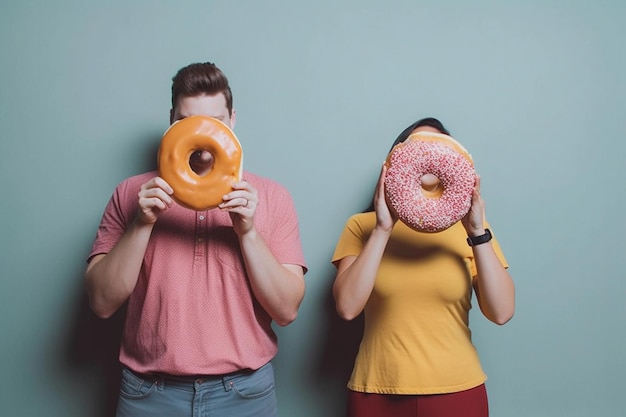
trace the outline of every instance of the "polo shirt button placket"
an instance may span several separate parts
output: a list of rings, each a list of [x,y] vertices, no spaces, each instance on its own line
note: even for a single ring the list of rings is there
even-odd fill
[[[195,250],[194,263],[200,265],[204,256],[204,248],[205,240],[204,235],[206,231],[206,215],[203,213],[198,213],[197,217],[196,234],[196,239],[195,237],[196,245]]]

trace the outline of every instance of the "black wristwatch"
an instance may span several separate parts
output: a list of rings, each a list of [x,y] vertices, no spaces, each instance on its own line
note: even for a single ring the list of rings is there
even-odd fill
[[[489,229],[485,229],[485,233],[479,236],[468,237],[467,242],[470,247],[482,244],[488,242],[492,239],[492,235]]]

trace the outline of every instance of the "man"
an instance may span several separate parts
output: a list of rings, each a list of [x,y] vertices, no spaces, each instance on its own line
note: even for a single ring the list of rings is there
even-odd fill
[[[252,416],[276,416],[277,408],[271,360],[277,352],[277,340],[270,323],[286,326],[295,319],[304,294],[306,265],[303,257],[295,208],[288,192],[275,182],[244,171],[243,180],[232,184],[233,189],[216,209],[197,212],[178,205],[172,199],[172,187],[154,172],[133,176],[118,185],[105,210],[88,262],[85,278],[91,306],[98,317],[107,318],[128,301],[120,354],[123,370],[117,416],[196,416],[211,410],[211,415]],[[173,78],[170,123],[195,115],[213,116],[232,128],[236,122],[231,90],[224,74],[213,63],[196,63],[183,68]],[[192,163],[194,170],[203,171],[211,160],[200,154]]]

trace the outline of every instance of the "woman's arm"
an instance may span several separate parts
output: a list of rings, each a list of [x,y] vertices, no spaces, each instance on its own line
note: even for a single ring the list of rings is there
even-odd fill
[[[497,324],[502,325],[506,323],[513,317],[515,308],[515,290],[512,278],[497,256],[491,242],[488,242],[472,246],[477,271],[477,275],[474,279],[474,285],[480,309],[489,320]],[[472,205],[467,215],[461,221],[467,232],[468,236],[479,236],[485,234],[484,221],[484,202],[480,194],[480,177],[477,177],[472,198]]]
[[[499,325],[505,324],[513,317],[515,308],[515,292],[513,280],[507,270],[503,267],[494,250],[490,241],[473,247],[475,261],[478,273],[474,280],[474,288],[476,292],[479,306],[484,315],[491,321]]]
[[[344,320],[351,320],[357,317],[363,310],[372,292],[380,263],[392,230],[397,219],[390,211],[385,198],[384,185],[384,180],[387,168],[383,165],[377,186],[374,199],[377,220],[375,228],[358,256],[348,256],[340,260],[337,266],[338,271],[333,286],[333,295],[335,299],[337,312]]]

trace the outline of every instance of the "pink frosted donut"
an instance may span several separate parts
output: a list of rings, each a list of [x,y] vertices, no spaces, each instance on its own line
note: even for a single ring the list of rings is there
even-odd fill
[[[448,135],[424,131],[411,134],[404,142],[394,146],[387,159],[387,171],[385,179],[385,188],[388,201],[400,220],[415,230],[425,232],[438,232],[446,229],[464,217],[469,210],[475,181],[475,171],[472,158],[462,145]],[[439,183],[426,185],[434,175]]]

